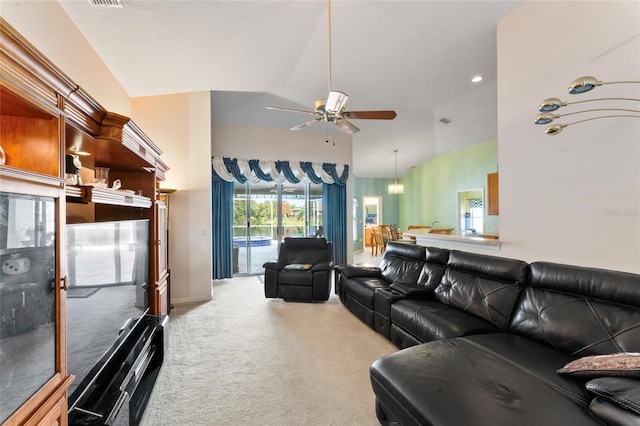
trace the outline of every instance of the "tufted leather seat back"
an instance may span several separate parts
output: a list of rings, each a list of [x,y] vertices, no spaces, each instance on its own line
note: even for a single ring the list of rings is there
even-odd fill
[[[445,272],[441,282],[435,290],[434,298],[439,302],[447,304],[484,319],[502,331],[506,331],[516,302],[525,284],[527,278],[528,264],[523,261],[464,252],[452,250],[449,255],[448,267]]]
[[[332,244],[324,238],[286,237],[280,247],[279,260],[282,264],[313,264],[324,261],[330,261],[332,258]]]
[[[427,288],[433,290],[439,285],[446,269],[449,257],[449,250],[435,247],[426,247],[426,261],[424,264],[417,282]]]
[[[640,275],[623,272],[556,264],[547,262],[531,263],[530,285],[516,307],[509,331],[538,341],[575,357],[629,351],[640,352]]]
[[[381,275],[383,279],[389,283],[398,282],[417,282],[426,258],[426,248],[422,246],[391,242],[388,243],[380,264]]]

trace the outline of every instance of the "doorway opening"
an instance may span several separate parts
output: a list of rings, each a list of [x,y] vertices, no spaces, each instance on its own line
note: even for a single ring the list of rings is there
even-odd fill
[[[363,214],[364,216],[363,221],[364,225],[363,234],[363,245],[365,252],[367,248],[372,247],[373,228],[383,223],[382,220],[382,197],[376,196],[365,196],[363,199]]]
[[[458,200],[457,206],[458,216],[458,231],[460,236],[475,236],[484,233],[484,215],[485,211],[484,194],[484,188],[475,188],[473,189],[461,190],[457,192]]]

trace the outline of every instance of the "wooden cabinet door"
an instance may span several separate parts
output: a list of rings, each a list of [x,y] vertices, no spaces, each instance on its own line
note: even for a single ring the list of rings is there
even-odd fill
[[[372,245],[372,228],[368,227],[365,227],[364,230],[365,230],[364,237],[364,247],[371,247]]]
[[[488,206],[487,215],[499,215],[499,176],[498,172],[487,174],[487,189]]]
[[[0,262],[2,266],[0,277],[0,361],[3,369],[0,378],[0,421],[5,421],[9,424],[20,424],[42,404],[49,402],[51,393],[60,387],[66,378],[65,310],[66,294],[61,285],[64,270],[60,260],[62,256],[62,238],[64,192],[55,179],[49,184],[36,184],[4,174],[5,170],[0,167],[2,186],[0,190],[0,222],[5,224],[0,241]]]
[[[35,418],[28,422],[27,422],[25,426],[37,425],[38,426],[65,426],[68,424],[67,419],[67,405],[65,397],[60,397],[54,404],[53,408],[52,408],[44,414],[44,417],[40,419]]]

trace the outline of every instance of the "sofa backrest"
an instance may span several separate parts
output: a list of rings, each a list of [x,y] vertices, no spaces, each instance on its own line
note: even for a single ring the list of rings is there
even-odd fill
[[[286,264],[314,264],[318,262],[332,260],[332,243],[323,238],[286,237],[280,247],[279,258],[279,262]]]
[[[481,318],[487,321],[502,331],[506,331],[516,302],[525,285],[528,271],[528,264],[523,261],[452,250],[449,254],[448,265],[441,282],[435,290],[434,296],[436,300],[465,311]]]
[[[548,262],[536,262],[531,264],[530,282],[517,305],[509,328],[511,332],[531,338],[571,355],[578,357],[627,351],[640,352],[640,275],[616,271],[557,264]]]
[[[394,242],[388,242],[379,266],[382,278],[389,283],[398,282],[406,282],[417,283],[426,258],[425,247],[421,246]]]
[[[426,255],[425,262],[418,278],[418,284],[422,285],[427,288],[433,290],[438,286],[441,281],[447,266],[450,250],[434,247],[426,247]]]

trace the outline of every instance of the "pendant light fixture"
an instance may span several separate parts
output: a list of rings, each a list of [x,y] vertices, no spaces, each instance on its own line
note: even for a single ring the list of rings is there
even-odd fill
[[[394,159],[395,179],[395,183],[393,184],[388,185],[388,193],[391,194],[403,194],[404,192],[404,185],[402,184],[398,184],[397,173],[397,149],[395,149],[394,152]]]

